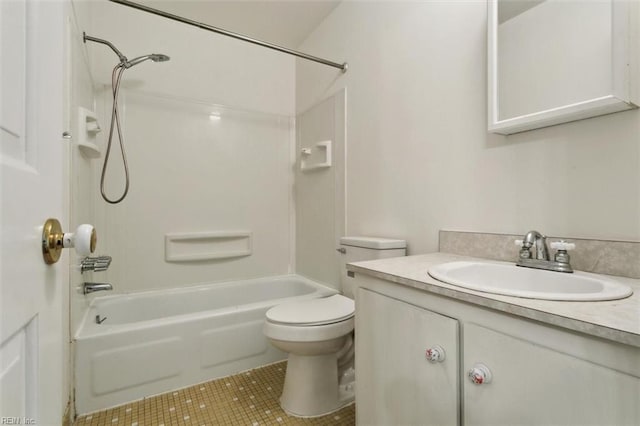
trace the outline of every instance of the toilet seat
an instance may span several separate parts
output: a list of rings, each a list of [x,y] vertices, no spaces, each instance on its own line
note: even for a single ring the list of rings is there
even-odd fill
[[[289,325],[274,323],[268,320],[264,321],[263,332],[268,338],[288,342],[322,342],[342,338],[353,331],[355,325],[354,316],[345,320],[328,324],[321,325],[305,326]]]
[[[312,299],[294,302],[285,303],[274,307],[268,310],[266,314],[267,321],[276,324],[300,327],[309,327],[325,325],[341,322],[353,318],[355,311],[355,305],[353,300],[338,294],[325,298]]]
[[[267,311],[264,326],[264,332],[267,337],[278,340],[294,342],[319,342],[343,337],[352,331],[355,323],[354,319],[355,307],[353,300],[340,295],[334,295],[326,298],[312,299],[287,303],[273,307]]]

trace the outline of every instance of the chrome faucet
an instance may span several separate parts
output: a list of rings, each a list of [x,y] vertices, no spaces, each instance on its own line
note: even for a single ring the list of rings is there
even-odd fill
[[[533,230],[527,233],[523,239],[522,248],[520,251],[520,258],[530,258],[531,254],[530,250],[535,244],[536,252],[536,259],[549,261],[549,254],[546,241],[546,237],[537,231]]]
[[[113,288],[111,284],[109,283],[103,283],[85,282],[83,285],[83,293],[86,295],[94,292],[101,291],[112,290]]]
[[[552,261],[550,260],[549,251],[547,245],[546,237],[537,231],[532,230],[525,235],[523,240],[516,240],[516,244],[521,246],[519,253],[519,259],[516,265],[519,266],[561,272],[573,273],[573,270],[570,264],[570,257],[567,251],[575,248],[575,244],[561,241],[551,243],[551,248],[557,250]],[[532,257],[531,248],[535,249],[535,258]]]
[[[112,260],[111,256],[100,256],[96,257],[85,257],[81,262],[81,274],[88,271],[99,272],[106,271],[109,267]]]

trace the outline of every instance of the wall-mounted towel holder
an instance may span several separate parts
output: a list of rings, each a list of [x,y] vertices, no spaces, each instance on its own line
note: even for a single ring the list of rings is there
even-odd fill
[[[301,158],[300,167],[302,171],[308,171],[322,169],[331,167],[332,163],[332,142],[328,140],[316,143],[314,147],[310,148],[303,148],[301,151]],[[314,163],[310,163],[310,157],[312,157],[314,148],[320,151],[323,159],[323,161],[318,162]]]

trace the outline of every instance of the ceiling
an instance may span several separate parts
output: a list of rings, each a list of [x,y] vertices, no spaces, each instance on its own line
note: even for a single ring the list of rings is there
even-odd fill
[[[250,0],[220,1],[212,0],[133,0],[138,3],[199,22],[290,48],[297,48],[307,37],[341,1],[297,0],[293,1],[271,0],[254,1]]]

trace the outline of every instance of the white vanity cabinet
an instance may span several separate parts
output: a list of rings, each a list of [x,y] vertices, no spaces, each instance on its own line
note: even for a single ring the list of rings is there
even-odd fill
[[[468,424],[489,426],[517,424],[524,425],[640,425],[638,405],[640,401],[640,380],[632,375],[617,371],[613,368],[602,366],[536,343],[534,335],[517,337],[497,332],[489,328],[470,323],[464,325],[464,368],[466,373],[478,360],[489,368],[493,377],[490,383],[475,385],[467,377],[464,383],[464,416]]]
[[[361,425],[458,425],[459,410],[458,395],[458,321],[365,289],[359,289],[356,296],[358,303],[356,319],[356,344],[357,422]],[[427,359],[427,350],[432,359]]]
[[[525,319],[358,273],[355,278],[358,289],[356,295],[356,421],[360,425],[640,425],[640,349]],[[438,344],[447,354],[442,363],[432,363],[425,359],[425,349]],[[490,371],[483,377],[477,369],[476,384],[468,377],[468,372],[479,365]]]

